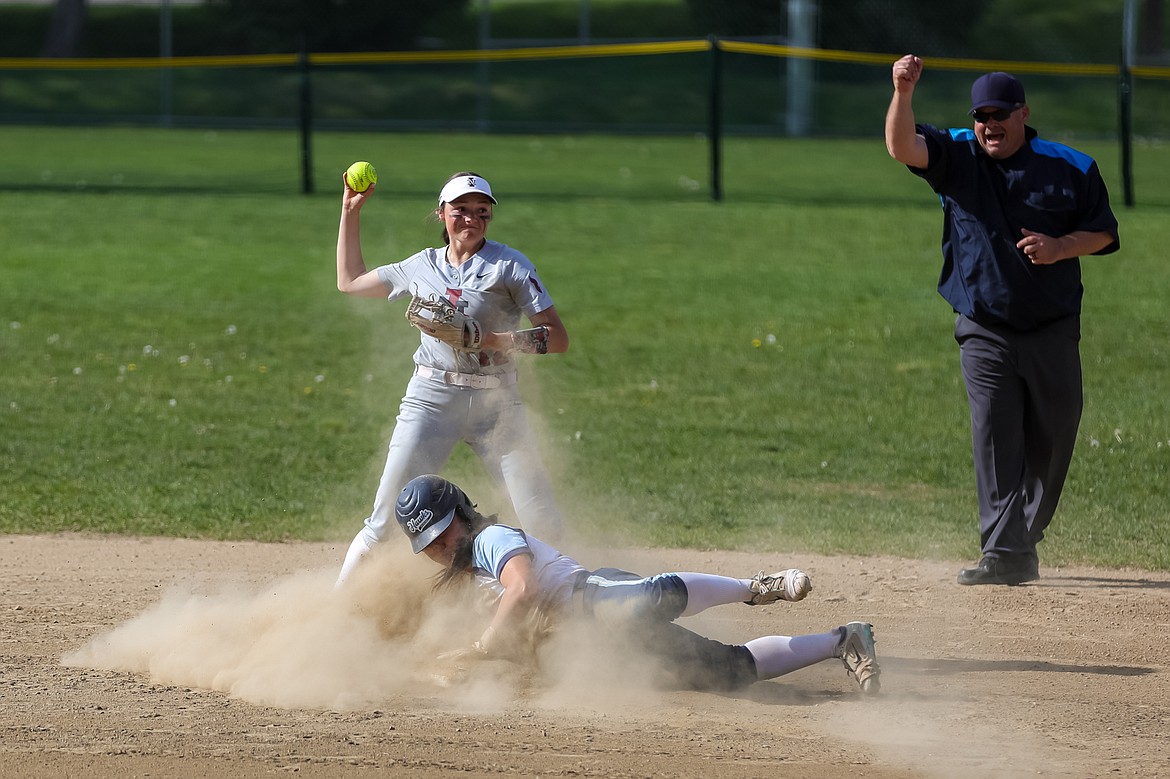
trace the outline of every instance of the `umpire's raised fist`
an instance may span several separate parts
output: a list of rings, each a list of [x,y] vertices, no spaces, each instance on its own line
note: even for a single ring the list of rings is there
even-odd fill
[[[893,82],[895,90],[900,92],[912,90],[920,78],[923,66],[922,59],[914,55],[906,55],[895,62],[892,69]]]

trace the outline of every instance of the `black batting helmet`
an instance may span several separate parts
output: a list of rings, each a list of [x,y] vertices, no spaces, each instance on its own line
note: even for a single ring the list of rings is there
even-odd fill
[[[471,505],[465,493],[451,482],[437,475],[427,474],[412,479],[401,491],[396,502],[395,512],[397,520],[410,541],[415,555],[422,551],[450,526],[457,508],[465,508]]]

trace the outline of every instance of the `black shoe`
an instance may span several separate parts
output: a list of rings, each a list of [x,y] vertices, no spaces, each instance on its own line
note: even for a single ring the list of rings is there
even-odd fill
[[[1039,579],[1038,559],[1030,554],[1006,557],[996,557],[984,556],[975,567],[960,570],[957,581],[961,585],[976,585],[991,584],[1012,586]]]

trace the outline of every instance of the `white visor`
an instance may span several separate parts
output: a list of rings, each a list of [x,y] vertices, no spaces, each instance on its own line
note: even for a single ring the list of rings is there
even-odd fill
[[[481,177],[473,175],[467,175],[454,178],[443,187],[439,195],[438,201],[440,205],[447,202],[451,202],[470,193],[480,193],[490,199],[493,204],[498,203],[492,194],[490,184]]]

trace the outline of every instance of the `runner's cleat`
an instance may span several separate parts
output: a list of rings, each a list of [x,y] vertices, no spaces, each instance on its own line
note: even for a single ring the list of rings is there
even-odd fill
[[[880,690],[880,669],[876,656],[872,625],[865,622],[855,621],[838,628],[842,633],[842,638],[834,655],[841,659],[848,673],[859,685],[861,692],[865,695],[876,695]]]
[[[752,606],[771,603],[779,600],[798,601],[807,596],[812,589],[811,579],[806,573],[798,569],[788,569],[770,574],[766,574],[762,571],[753,578],[750,585],[753,597],[745,603]]]

